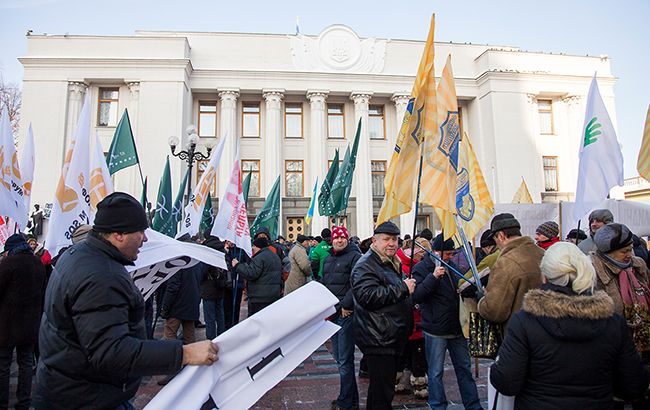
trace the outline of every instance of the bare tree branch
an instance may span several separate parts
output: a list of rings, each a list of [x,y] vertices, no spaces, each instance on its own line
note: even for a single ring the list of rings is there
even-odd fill
[[[0,77],[0,117],[8,112],[12,127],[12,131],[16,137],[19,129],[20,111],[22,102],[22,94],[20,88],[15,84],[7,84]]]

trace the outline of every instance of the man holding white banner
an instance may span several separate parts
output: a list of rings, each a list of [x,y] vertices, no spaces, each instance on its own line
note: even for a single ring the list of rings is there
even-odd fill
[[[81,408],[132,409],[131,401],[139,386],[143,375],[174,374],[184,365],[209,365],[217,361],[217,347],[209,340],[183,346],[179,340],[156,341],[146,340],[144,321],[144,299],[124,267],[137,260],[140,247],[147,239],[145,232],[148,222],[144,208],[136,199],[125,193],[117,192],[109,195],[98,203],[93,228],[87,239],[71,248],[61,256],[51,276],[45,298],[45,311],[39,334],[41,360],[38,365],[34,403],[34,408],[62,409]]]

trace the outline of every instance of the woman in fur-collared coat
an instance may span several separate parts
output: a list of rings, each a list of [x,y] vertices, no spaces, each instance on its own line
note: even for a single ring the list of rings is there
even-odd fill
[[[562,242],[549,247],[541,261],[541,270],[547,281],[540,289],[530,290],[524,298],[523,309],[512,317],[507,334],[491,369],[490,381],[501,394],[515,397],[515,409],[614,409],[614,395],[631,400],[641,397],[648,383],[648,379],[623,318],[614,312],[614,302],[604,291],[593,291],[596,279],[594,269],[589,260],[574,244]]]

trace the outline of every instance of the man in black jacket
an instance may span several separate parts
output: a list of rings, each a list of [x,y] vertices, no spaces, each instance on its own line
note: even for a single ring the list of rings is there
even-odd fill
[[[330,320],[342,328],[331,337],[334,358],[337,362],[340,376],[340,391],[338,399],[332,403],[334,407],[346,410],[359,407],[359,399],[354,366],[354,335],[352,325],[352,318],[354,305],[350,280],[352,270],[356,263],[361,258],[361,253],[356,245],[350,243],[347,229],[343,226],[334,226],[331,231],[332,247],[330,254],[324,259],[322,283],[340,300],[336,307],[337,311]]]
[[[406,344],[413,327],[412,305],[410,295],[414,291],[415,283],[413,279],[402,280],[401,265],[396,255],[398,244],[399,228],[391,222],[384,222],[375,229],[369,251],[359,259],[352,271],[351,283],[354,300],[354,315],[355,341],[367,359],[369,378],[367,410],[382,410],[391,409],[397,371],[397,362]]]
[[[428,368],[428,403],[430,408],[434,410],[442,410],[447,408],[447,402],[443,381],[445,355],[446,349],[450,353],[464,407],[469,410],[482,409],[476,385],[471,373],[471,365],[467,341],[463,335],[459,319],[459,295],[457,289],[457,281],[445,267],[437,266],[433,257],[426,255],[422,261],[415,266],[412,275],[417,284],[413,293],[413,302],[420,305],[422,317],[422,327],[425,339],[425,351]],[[441,233],[434,239],[432,248],[441,254],[442,260],[454,267],[450,261],[453,257],[455,248],[453,240],[444,241]]]
[[[38,365],[34,404],[35,409],[114,409],[128,404],[138,389],[142,376],[175,373],[185,364],[208,365],[217,360],[217,349],[209,340],[183,346],[178,340],[160,341],[146,340],[144,321],[144,299],[124,267],[137,259],[139,249],[147,239],[145,233],[148,223],[145,212],[139,202],[128,194],[116,192],[103,199],[98,205],[93,229],[87,240],[70,248],[62,255],[53,272],[46,292],[45,309],[39,335],[41,359]]]

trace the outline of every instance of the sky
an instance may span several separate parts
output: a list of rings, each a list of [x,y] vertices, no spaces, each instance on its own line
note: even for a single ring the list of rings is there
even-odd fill
[[[636,163],[650,97],[650,44],[650,0],[553,0],[537,1],[505,0],[425,1],[343,0],[311,1],[307,0],[239,1],[195,0],[114,0],[101,2],[84,0],[0,0],[0,38],[3,44],[0,50],[0,74],[5,82],[20,84],[23,74],[22,67],[17,58],[26,53],[26,32],[56,34],[129,35],[138,30],[159,30],[276,33],[294,34],[298,16],[301,33],[317,35],[330,24],[347,24],[362,37],[425,40],[431,14],[436,13],[435,41],[515,46],[523,50],[598,56],[604,54],[610,56],[612,72],[618,79],[615,89],[618,136],[623,148],[626,177],[637,176]]]

